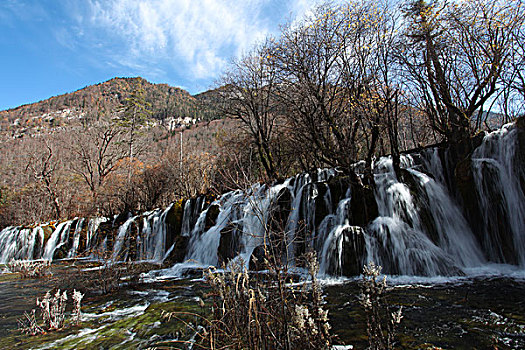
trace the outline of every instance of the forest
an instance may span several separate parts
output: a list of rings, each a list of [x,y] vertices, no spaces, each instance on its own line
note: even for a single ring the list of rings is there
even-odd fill
[[[144,84],[113,83],[99,103],[92,95],[98,86],[36,104],[4,112],[5,120],[14,120],[17,115],[38,115],[75,104],[86,116],[75,125],[69,124],[24,138],[6,139],[1,145],[2,160],[0,168],[0,227],[84,216],[113,215],[125,212],[137,212],[165,206],[172,201],[205,193],[219,194],[260,181],[268,183],[299,173],[325,167],[340,168],[357,183],[372,184],[371,164],[380,156],[392,154],[395,169],[399,171],[399,156],[404,152],[436,144],[450,144],[458,160],[464,158],[475,148],[478,132],[493,130],[521,115],[525,95],[523,9],[521,2],[471,0],[463,2],[434,2],[416,1],[395,5],[385,2],[362,1],[321,5],[303,19],[284,26],[278,37],[269,37],[241,56],[234,59],[213,90],[201,95],[200,102],[169,102],[155,96],[165,96]],[[203,121],[219,118],[223,121],[202,123],[194,130],[185,130],[181,136],[162,125],[162,120],[171,115],[183,117],[192,113]],[[352,165],[361,160],[365,162],[364,178],[357,176]]]
[[[521,0],[391,1],[352,0],[322,3],[233,59],[210,90],[194,96],[180,89],[138,78],[118,78],[40,102],[0,112],[0,300],[0,347],[42,348],[279,349],[422,349],[467,348],[515,349],[524,347],[525,189],[525,8]]]

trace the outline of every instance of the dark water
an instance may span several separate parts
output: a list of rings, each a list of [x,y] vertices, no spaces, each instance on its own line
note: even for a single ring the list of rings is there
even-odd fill
[[[447,349],[525,349],[525,281],[502,277],[465,279],[460,282],[426,285],[414,285],[392,286],[386,294],[394,312],[399,305],[403,307],[403,318],[398,330],[398,348],[426,349],[432,346]],[[357,281],[345,284],[326,288],[327,300],[332,316],[332,324],[334,332],[339,335],[342,342],[346,341],[358,348],[366,348],[367,343],[365,323],[366,319],[357,299],[358,288]]]
[[[23,349],[35,348],[68,349],[114,349],[143,348],[159,346],[172,347],[182,347],[175,339],[186,339],[191,336],[191,327],[198,323],[198,315],[205,313],[196,300],[197,296],[206,300],[206,286],[200,278],[190,278],[138,284],[108,295],[88,294],[83,302],[83,320],[80,326],[70,326],[63,330],[33,337],[21,334],[17,329],[17,320],[24,312],[35,308],[35,300],[51,288],[61,287],[71,291],[76,269],[62,265],[54,266],[54,275],[46,278],[21,280],[10,274],[0,275],[0,348]],[[458,281],[446,283],[418,284],[390,285],[386,296],[393,312],[402,305],[404,316],[397,333],[398,349],[423,349],[432,348],[455,349],[525,349],[525,280],[505,277],[485,277],[481,278],[465,278]],[[355,349],[367,348],[366,319],[358,300],[359,290],[358,280],[324,285],[326,306],[329,310],[330,322],[338,344],[352,344]],[[195,315],[168,320],[163,317],[163,310]]]

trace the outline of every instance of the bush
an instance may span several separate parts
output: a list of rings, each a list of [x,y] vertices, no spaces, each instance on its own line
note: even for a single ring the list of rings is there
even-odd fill
[[[381,273],[382,267],[374,264],[373,262],[369,262],[369,264],[364,266],[363,271],[363,277],[361,283],[361,289],[360,302],[365,311],[367,320],[367,329],[369,344],[369,348],[373,350],[394,349],[396,329],[402,318],[402,306],[395,312],[391,312],[390,308],[384,294],[386,287],[386,276],[379,278]]]
[[[316,278],[318,267],[315,253],[310,253],[307,258],[309,268],[310,280],[297,284],[292,283],[292,276],[284,269],[269,265],[266,259],[268,274],[257,274],[250,276],[241,260],[232,263],[224,273],[220,273],[213,269],[208,270],[205,277],[212,289],[210,295],[212,300],[211,317],[198,334],[196,348],[207,349],[225,348],[234,349],[329,349],[331,343],[330,326],[328,322],[328,312],[322,308],[321,288]]]
[[[39,325],[36,319],[36,312],[34,308],[30,313],[25,312],[23,318],[18,320],[20,330],[24,333],[30,335],[36,335],[45,333],[46,329],[48,331],[58,330],[64,328],[66,320],[66,306],[68,298],[66,290],[62,294],[59,288],[54,295],[49,291],[47,292],[42,300],[37,298],[36,304],[41,310],[41,315],[43,322],[43,326]],[[74,304],[72,314],[71,313],[72,322],[77,325],[79,324],[81,316],[81,301],[84,295],[78,291],[74,290],[71,295]]]
[[[46,275],[51,274],[50,269],[51,264],[50,261],[33,261],[15,260],[11,260],[8,264],[7,268],[14,273],[20,273],[21,278],[29,278],[42,277]]]

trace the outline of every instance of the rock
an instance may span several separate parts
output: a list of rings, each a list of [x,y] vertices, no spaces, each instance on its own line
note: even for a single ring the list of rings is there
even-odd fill
[[[37,235],[35,239],[35,241],[33,255],[32,259],[37,260],[35,259],[39,259],[42,257],[44,244],[44,239],[41,235]]]
[[[362,227],[352,226],[343,230],[340,237],[335,239],[332,244],[328,258],[329,264],[327,272],[331,275],[341,275],[350,277],[360,275],[364,263],[365,255],[365,243],[364,236],[365,232]],[[340,256],[336,246],[340,243],[339,239],[342,239],[342,250]]]
[[[49,225],[43,226],[42,227],[44,233],[43,242],[43,247],[45,247],[45,245],[52,234],[56,228],[57,227],[53,224],[55,223],[50,223]]]
[[[340,200],[346,198],[347,191],[350,189],[351,185],[350,176],[336,176],[328,180],[327,184],[330,190],[332,203],[332,208],[336,208]]]
[[[350,224],[355,226],[366,227],[368,223],[375,219],[378,215],[378,210],[373,188],[369,186],[364,186],[356,184],[351,184],[351,192],[350,211],[351,213]]]
[[[166,215],[165,221],[166,223],[166,247],[171,247],[175,241],[181,234],[182,229],[183,213],[183,206],[184,200],[180,200],[175,202],[174,202],[171,208]]]
[[[258,271],[265,270],[266,266],[265,262],[266,256],[264,245],[258,245],[254,250],[251,255],[249,263],[249,270],[252,271]]]
[[[344,230],[343,235],[343,252],[341,264],[342,275],[347,276],[356,276],[360,274],[363,267],[365,255],[365,243],[364,236],[365,232],[362,227],[354,226]]]
[[[522,192],[525,193],[525,115],[516,119],[516,126],[518,130],[518,149],[516,155],[515,163],[517,167],[517,172],[520,177],[520,183]]]
[[[183,262],[186,255],[189,241],[189,236],[175,236],[172,244],[173,248],[166,258],[164,259],[163,263],[163,267],[170,267],[177,263]]]
[[[291,191],[287,188],[282,188],[271,205],[269,222],[271,231],[274,232],[285,231],[287,221],[291,211],[292,199]]]
[[[472,171],[472,162],[470,158],[468,158],[456,164],[454,175],[457,190],[460,196],[463,211],[468,222],[474,234],[479,242],[483,242],[483,235],[484,229],[482,225],[484,221],[478,204],[479,200]]]
[[[409,188],[416,207],[418,211],[418,214],[422,228],[429,238],[437,245],[439,241],[439,235],[436,229],[436,225],[433,217],[430,211],[429,199],[425,191],[421,187],[410,172],[402,168],[399,175],[401,181]],[[413,225],[408,218],[404,218],[404,222],[410,223],[413,228]]]
[[[235,257],[239,254],[240,249],[237,230],[238,230],[238,225],[234,223],[230,223],[220,232],[220,239],[219,246],[217,251],[219,266],[226,264]]]
[[[331,199],[328,204],[325,199],[325,198],[329,190],[328,184],[322,182],[320,183],[316,183],[315,186],[317,190],[317,196],[315,199],[315,213],[314,224],[316,228],[330,212],[333,209],[327,206],[331,206]]]
[[[489,258],[491,261],[518,265],[518,259],[513,237],[511,233],[512,231],[511,223],[508,216],[506,201],[498,187],[494,185],[494,179],[498,177],[496,169],[489,163],[483,163],[481,171],[485,190],[486,200],[489,204],[489,208],[490,213],[482,213],[484,218],[481,222],[487,224],[484,228],[486,233],[481,243],[485,251],[489,251]],[[494,251],[493,247],[498,247],[497,252]]]
[[[516,122],[516,127],[524,131],[525,131],[525,116],[521,116],[517,118],[516,119],[515,124]]]
[[[122,253],[126,261],[136,261],[138,257],[138,251],[143,248],[138,246],[138,238],[140,234],[142,236],[143,231],[144,215],[135,220],[136,225],[134,224],[130,225],[128,235],[126,240],[124,244],[124,249]],[[141,237],[140,242],[144,242],[145,237]]]
[[[211,204],[208,209],[206,216],[205,223],[205,227],[204,231],[206,231],[212,227],[216,225],[216,221],[220,211],[220,206],[217,204]]]

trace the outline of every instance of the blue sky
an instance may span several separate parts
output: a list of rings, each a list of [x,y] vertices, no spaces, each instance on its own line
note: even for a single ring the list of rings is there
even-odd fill
[[[231,58],[249,49],[266,35],[278,33],[280,25],[300,17],[313,6],[313,0],[150,0],[146,1],[132,0],[0,0],[0,110],[15,107],[79,89],[85,86],[101,82],[116,76],[140,76],[154,83],[166,83],[184,88],[191,93],[198,93],[211,87]]]

